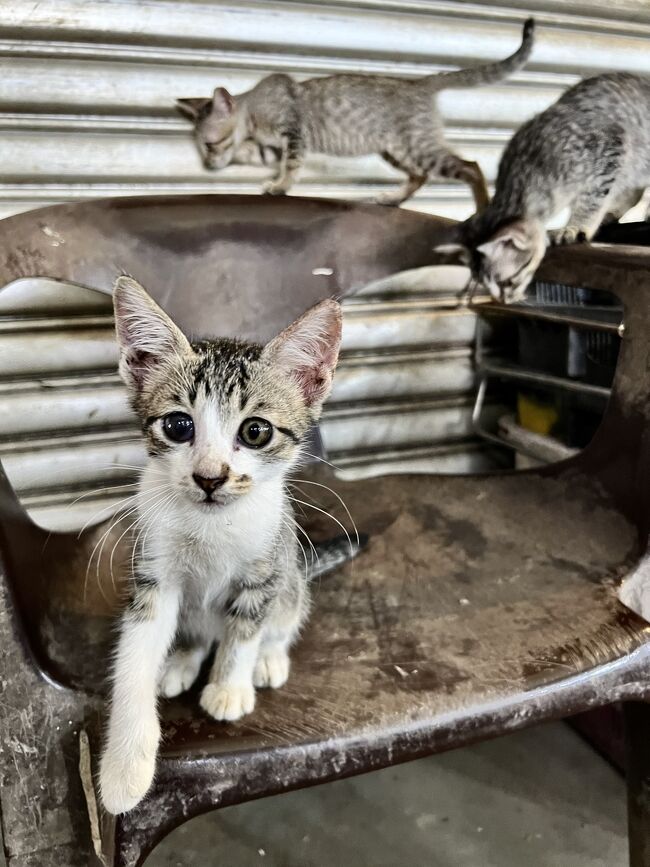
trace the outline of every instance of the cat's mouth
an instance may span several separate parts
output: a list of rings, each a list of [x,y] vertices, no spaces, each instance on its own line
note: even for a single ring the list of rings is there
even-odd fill
[[[203,500],[199,501],[199,505],[207,508],[212,507],[217,507],[225,505],[226,501],[224,498],[215,499],[207,495]]]
[[[194,500],[193,501],[198,507],[205,511],[215,510],[227,506],[234,498],[226,494],[223,494],[219,496],[207,495],[202,499],[198,501]]]

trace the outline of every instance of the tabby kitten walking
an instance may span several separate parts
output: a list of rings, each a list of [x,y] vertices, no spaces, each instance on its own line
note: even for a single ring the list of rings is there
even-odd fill
[[[216,720],[235,720],[254,709],[256,687],[279,687],[288,679],[290,647],[308,613],[309,601],[304,564],[300,565],[290,503],[285,486],[287,475],[300,459],[302,443],[329,393],[342,335],[340,305],[331,299],[316,305],[264,347],[226,339],[191,343],[134,279],[122,276],[115,285],[114,299],[121,374],[141,423],[150,457],[140,482],[138,506],[140,529],[131,603],[123,616],[115,660],[107,740],[100,767],[101,798],[109,813],[128,811],[142,799],[152,783],[160,735],[156,695],[174,696],[191,687],[215,640],[219,643],[209,679],[201,694],[201,707]]]
[[[603,222],[618,220],[637,202],[650,182],[650,78],[625,73],[612,73],[586,79],[566,92],[555,104],[523,125],[512,138],[501,159],[494,196],[487,209],[459,226],[454,244],[445,246],[445,251],[458,250],[472,269],[475,279],[489,290],[495,299],[510,302],[521,299],[545,253],[547,243],[564,244],[590,240]],[[567,226],[546,234],[546,224],[568,206],[570,213]]]
[[[255,140],[261,148],[280,148],[281,157],[277,175],[264,186],[265,193],[284,194],[291,188],[307,152],[354,156],[378,153],[390,164],[406,173],[409,180],[399,192],[385,195],[377,200],[384,204],[397,205],[409,198],[431,177],[448,178],[466,182],[471,187],[478,211],[488,203],[487,187],[479,166],[456,155],[445,140],[443,122],[436,105],[437,93],[448,88],[466,88],[498,82],[523,66],[529,57],[533,46],[534,23],[532,19],[524,24],[522,44],[514,54],[504,60],[470,69],[432,75],[415,80],[378,76],[343,74],[297,82],[285,74],[273,74],[263,79],[250,91],[233,97],[224,87],[217,87],[212,98],[178,99],[177,106],[194,122],[196,142],[206,169],[220,169],[230,165],[244,140]]]

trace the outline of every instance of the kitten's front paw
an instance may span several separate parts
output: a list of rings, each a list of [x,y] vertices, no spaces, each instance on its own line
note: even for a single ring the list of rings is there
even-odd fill
[[[134,739],[129,745],[127,750],[122,747],[108,746],[101,759],[99,776],[101,800],[106,811],[114,815],[127,812],[135,807],[147,793],[153,781],[158,744],[160,735],[158,722],[140,738]]]
[[[263,194],[277,196],[284,195],[288,192],[288,188],[285,182],[281,181],[271,180],[265,182],[262,187]]]
[[[274,649],[261,652],[256,665],[253,676],[253,682],[255,687],[264,688],[269,687],[274,688],[278,688],[284,685],[288,678],[290,665],[288,653],[283,649]]]
[[[210,716],[219,721],[234,721],[253,711],[255,703],[255,692],[252,685],[237,685],[208,683],[202,691],[200,702],[201,706]]]
[[[159,691],[162,696],[170,698],[179,695],[190,688],[199,674],[202,660],[202,656],[198,650],[180,650],[173,653],[167,660],[160,682]]]
[[[549,242],[551,246],[560,246],[578,243],[583,243],[587,241],[586,233],[578,227],[569,225],[562,229],[552,230],[548,231]]]

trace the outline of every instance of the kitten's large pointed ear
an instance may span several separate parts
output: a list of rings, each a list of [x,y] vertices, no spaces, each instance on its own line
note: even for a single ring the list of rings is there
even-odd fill
[[[222,117],[227,117],[233,114],[235,110],[235,99],[225,87],[218,87],[213,91],[212,104],[213,112]]]
[[[520,252],[526,251],[530,249],[532,238],[530,228],[525,220],[519,219],[506,224],[501,227],[486,241],[477,247],[477,251],[491,259],[502,250],[509,246]]]
[[[175,104],[178,111],[186,117],[193,121],[195,121],[205,106],[210,104],[211,100],[205,97],[203,98],[185,98],[177,99]]]
[[[300,387],[307,406],[318,408],[330,392],[334,372],[337,362],[341,339],[342,318],[340,304],[332,299],[326,299],[311,308],[292,324],[267,344],[263,352],[264,357],[294,379]]]
[[[192,352],[189,342],[180,330],[137,281],[127,276],[120,276],[114,284],[113,295],[117,339],[120,349],[119,371],[124,381],[128,386],[139,390],[146,379],[168,355],[187,354]]]

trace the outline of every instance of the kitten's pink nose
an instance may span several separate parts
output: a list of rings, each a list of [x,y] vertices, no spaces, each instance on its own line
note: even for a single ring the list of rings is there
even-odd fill
[[[207,495],[212,494],[215,490],[223,485],[227,480],[228,476],[227,474],[223,474],[217,477],[207,478],[209,477],[204,477],[195,473],[193,476],[195,482]]]

